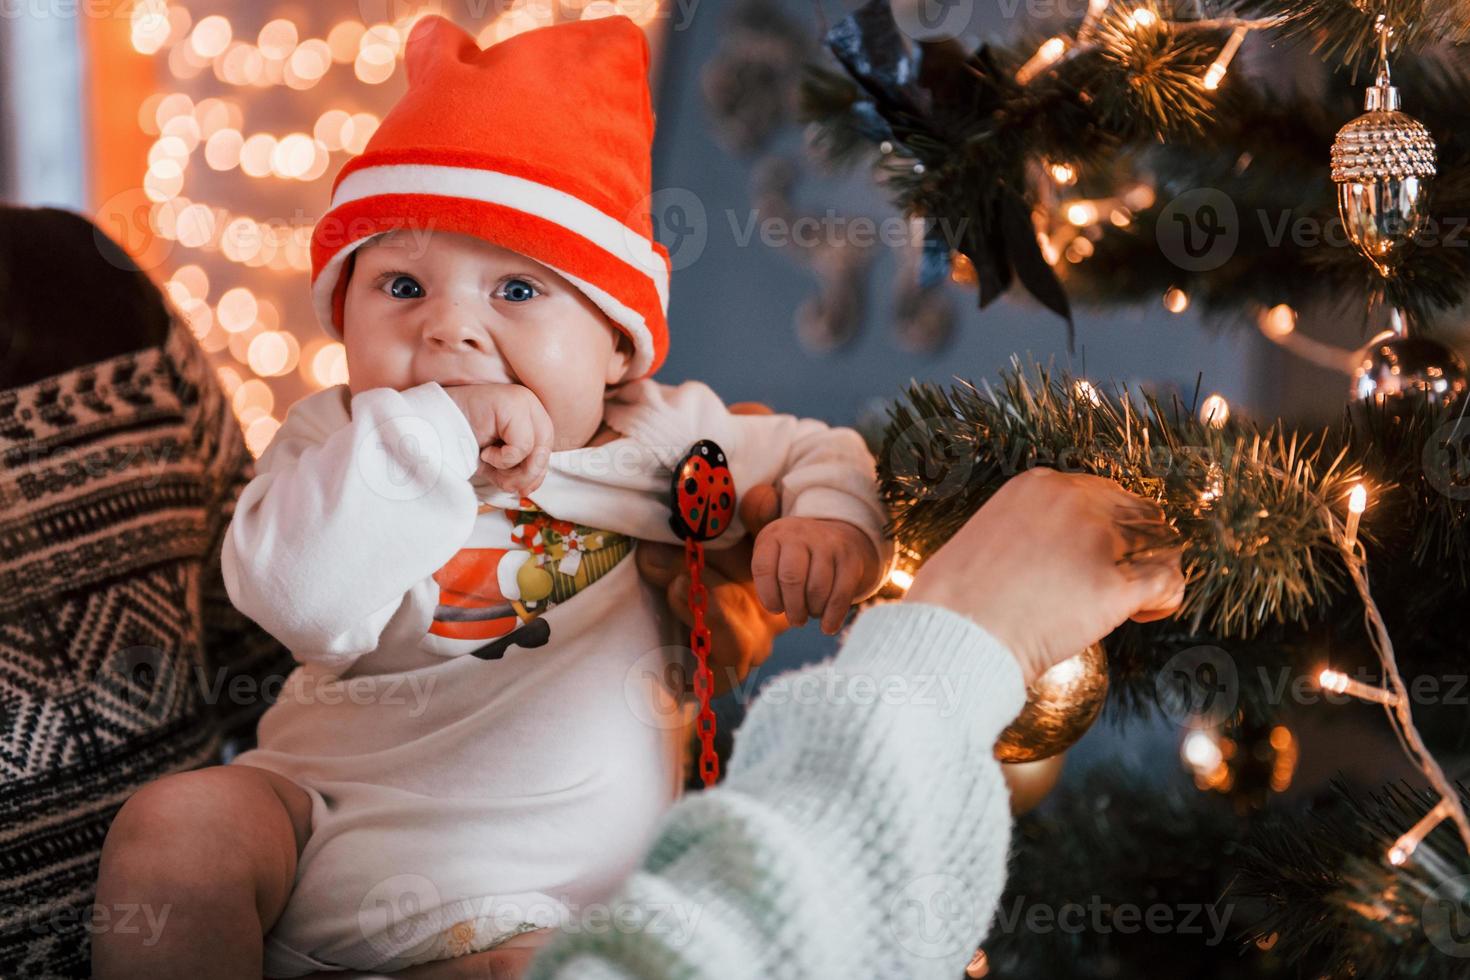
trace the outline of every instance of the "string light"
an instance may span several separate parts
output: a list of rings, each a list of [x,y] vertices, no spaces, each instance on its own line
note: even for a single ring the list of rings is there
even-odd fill
[[[1366,510],[1368,499],[1367,491],[1363,484],[1359,483],[1353,487],[1349,494],[1348,503],[1348,515],[1344,537],[1344,546],[1350,552],[1354,549],[1362,513]]]
[[[1075,168],[1065,163],[1053,163],[1048,169],[1053,180],[1058,184],[1064,186],[1070,186],[1076,182],[1077,176]]]
[[[1323,669],[1318,676],[1318,684],[1322,689],[1333,693],[1350,695],[1359,699],[1389,706],[1396,706],[1399,702],[1399,696],[1392,691],[1362,683],[1341,672],[1331,669]]]
[[[1260,324],[1263,331],[1270,336],[1277,338],[1285,337],[1293,332],[1296,328],[1297,316],[1296,311],[1290,306],[1283,303],[1272,307],[1263,314]]]
[[[1218,393],[1212,393],[1204,399],[1200,406],[1199,417],[1201,422],[1216,428],[1222,428],[1227,422],[1230,416],[1230,407],[1226,398]]]
[[[1062,37],[1052,37],[1041,44],[1036,52],[1017,70],[1016,79],[1019,84],[1025,85],[1037,75],[1058,61],[1067,50],[1067,43]]]
[[[1395,866],[1400,866],[1404,864],[1426,837],[1437,825],[1450,817],[1451,809],[1447,800],[1441,799],[1439,803],[1433,808],[1408,831],[1396,840],[1388,853],[1388,861]]]
[[[1095,385],[1086,379],[1077,379],[1074,383],[1074,392],[1078,399],[1087,401],[1093,407],[1101,406],[1103,399]]]
[[[1145,29],[1152,26],[1158,22],[1158,16],[1151,9],[1145,8],[1138,8],[1131,12],[1128,18],[1131,24],[1136,28]]]
[[[1189,307],[1189,297],[1183,289],[1176,286],[1168,288],[1163,299],[1163,305],[1170,312],[1176,314],[1183,313]]]
[[[1209,90],[1216,90],[1226,74],[1229,66],[1249,31],[1247,27],[1237,26],[1217,57],[1207,70],[1203,83],[1205,88]]]

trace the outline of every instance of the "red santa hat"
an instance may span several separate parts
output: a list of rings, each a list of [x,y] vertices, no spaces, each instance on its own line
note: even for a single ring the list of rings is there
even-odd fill
[[[345,289],[344,265],[351,252],[376,234],[399,229],[457,232],[472,235],[530,257],[556,271],[582,291],[631,339],[634,351],[627,378],[645,377],[657,370],[668,352],[667,311],[670,265],[666,249],[653,239],[650,208],[653,117],[647,79],[649,52],[643,32],[625,16],[561,24],[525,32],[481,50],[470,35],[443,17],[427,16],[416,24],[404,50],[409,89],[380,124],[362,154],[345,164],[334,183],[330,209],[315,226],[311,245],[313,301],[320,321],[331,335],[341,340]]]

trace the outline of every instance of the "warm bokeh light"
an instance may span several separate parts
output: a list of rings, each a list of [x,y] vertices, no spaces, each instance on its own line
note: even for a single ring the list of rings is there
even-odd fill
[[[209,279],[204,269],[196,264],[186,264],[176,269],[170,278],[169,283],[176,284],[186,291],[187,295],[200,299],[207,299],[209,288]]]
[[[256,133],[245,139],[240,152],[239,166],[248,175],[254,177],[264,177],[271,173],[272,160],[276,144],[275,136],[264,133]]]
[[[288,58],[296,47],[298,42],[298,33],[295,24],[285,19],[275,19],[265,24],[259,32],[256,43],[263,57],[281,60]]]
[[[219,246],[222,254],[232,262],[245,262],[260,249],[260,231],[253,219],[244,216],[232,219],[226,226],[221,236]]]
[[[1095,203],[1084,201],[1078,201],[1068,205],[1066,209],[1066,217],[1071,224],[1080,227],[1095,223],[1098,219],[1098,209]]]
[[[131,12],[131,42],[135,50],[142,54],[151,55],[160,50],[168,40],[171,32],[171,27],[166,3],[162,0],[138,0]]]
[[[192,114],[175,116],[161,127],[162,136],[176,139],[183,143],[187,151],[191,153],[200,142],[200,126]]]
[[[295,368],[300,349],[293,335],[277,330],[266,330],[253,337],[247,349],[247,363],[251,370],[260,376],[269,377],[287,374]]]
[[[362,153],[367,143],[377,128],[380,122],[377,116],[369,112],[362,112],[351,115],[349,125],[345,128],[343,137],[345,148],[348,152],[354,155]]]
[[[210,15],[200,20],[195,26],[189,41],[189,45],[197,56],[204,59],[211,59],[225,51],[232,38],[232,29],[230,23],[225,17],[218,15]]]
[[[246,413],[252,410],[257,414],[268,413],[274,408],[274,395],[268,384],[263,380],[252,378],[241,383],[232,395],[232,407],[237,416],[243,421]]]
[[[338,63],[346,63],[354,61],[360,49],[363,36],[366,29],[361,22],[348,20],[335,25],[329,32],[326,40],[334,61]]]
[[[588,20],[619,15],[618,5],[608,0],[594,0],[583,9],[581,16],[581,20]]]
[[[369,53],[370,49],[375,55],[381,55],[386,49],[380,48],[365,49],[360,52],[354,64],[354,72],[357,78],[365,84],[374,85],[386,82],[393,75],[396,63],[390,51],[386,60],[380,61],[373,61]]]
[[[174,238],[182,245],[193,248],[200,248],[208,244],[215,232],[215,216],[211,209],[201,204],[190,204],[179,211],[174,226]]]
[[[217,131],[210,136],[205,145],[204,158],[209,167],[218,171],[227,171],[239,165],[244,139],[240,132],[232,128],[225,128]]]
[[[148,172],[143,174],[143,191],[150,201],[165,201],[172,197],[178,197],[178,192],[184,190],[184,169],[174,160],[161,160],[148,168]]]
[[[195,337],[201,340],[208,335],[215,325],[212,310],[203,299],[195,297],[189,297],[178,303],[180,313],[185,319]]]
[[[1168,311],[1175,314],[1183,313],[1189,307],[1189,297],[1184,290],[1176,286],[1166,291],[1163,300],[1163,304]]]
[[[342,109],[330,109],[320,115],[313,127],[313,135],[328,151],[341,151],[344,147],[344,132],[350,121],[350,115]]]
[[[309,379],[316,387],[323,388],[347,383],[348,378],[345,348],[341,342],[327,341],[311,356]]]
[[[228,365],[223,365],[216,368],[216,376],[226,397],[231,399],[243,380],[241,374],[235,367]]]
[[[320,39],[309,39],[298,46],[292,53],[288,63],[289,71],[298,78],[308,82],[313,83],[323,77],[332,64],[332,53],[326,42]]]
[[[245,426],[244,436],[247,449],[257,458],[267,448],[280,426],[280,421],[268,415],[264,415],[255,419]]]
[[[245,331],[256,322],[258,304],[255,295],[246,287],[235,287],[223,293],[216,307],[216,317],[221,326],[227,331],[234,333]]]
[[[315,149],[312,136],[302,133],[292,133],[282,138],[273,149],[271,160],[271,171],[278,176],[286,178],[300,178],[311,168],[315,157]]]

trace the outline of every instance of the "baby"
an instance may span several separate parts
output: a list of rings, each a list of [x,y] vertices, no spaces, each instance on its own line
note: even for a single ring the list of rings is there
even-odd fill
[[[596,903],[634,868],[680,783],[687,720],[687,634],[628,559],[639,540],[675,542],[669,512],[672,472],[692,446],[708,438],[724,450],[735,490],[776,484],[784,514],[757,535],[751,569],[763,603],[800,623],[810,614],[834,632],[853,603],[876,590],[891,552],[873,482],[873,461],[855,432],[785,415],[732,415],[705,384],[651,381],[667,350],[668,255],[651,237],[647,47],[640,29],[621,16],[540,29],[482,51],[458,27],[432,16],[417,24],[405,52],[410,87],[360,156],[344,167],[313,240],[313,294],[324,326],[345,341],[350,382],[294,404],[236,505],[222,553],[224,579],[234,604],[290,648],[300,662],[259,727],[259,746],[223,767],[176,775],[136,793],[113,824],[103,861],[98,900],[171,902],[174,931],[147,962],[173,968],[208,961],[217,975],[294,976],[331,968],[389,971],[488,948]],[[103,932],[95,942],[98,975],[127,969],[120,939]],[[729,547],[745,533],[738,521],[709,547]]]

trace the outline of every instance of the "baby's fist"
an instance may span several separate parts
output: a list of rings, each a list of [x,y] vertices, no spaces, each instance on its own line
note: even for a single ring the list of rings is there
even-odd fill
[[[474,477],[508,491],[524,495],[537,489],[545,477],[554,437],[553,423],[536,393],[521,385],[501,383],[482,383],[450,386],[443,389],[463,412],[481,448],[481,463]]]
[[[751,567],[754,584],[762,604],[773,613],[784,612],[792,626],[804,625],[809,615],[820,617],[823,633],[836,633],[861,590],[877,581],[879,557],[868,535],[846,521],[785,516],[770,523],[756,537]]]

